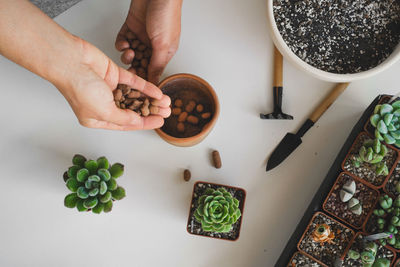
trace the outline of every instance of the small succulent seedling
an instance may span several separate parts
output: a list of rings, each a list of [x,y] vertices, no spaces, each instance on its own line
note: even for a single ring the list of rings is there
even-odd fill
[[[239,201],[235,198],[228,192],[223,188],[221,187],[215,190],[211,188],[206,189],[202,195],[198,200],[198,205],[199,205],[194,213],[195,218],[201,225],[202,230],[209,232],[225,233],[231,231],[233,224],[241,217],[241,213],[239,209]]]
[[[364,245],[364,249],[361,253],[357,251],[350,249],[347,254],[347,257],[354,260],[359,261],[362,265],[364,267],[389,267],[390,265],[390,260],[385,258],[375,258],[377,257],[378,245],[374,242],[369,242]]]
[[[379,204],[380,208],[375,209],[373,212],[374,215],[378,217],[376,220],[377,227],[380,232],[385,232],[391,235],[389,238],[379,240],[383,246],[387,243],[391,245],[396,249],[400,249],[400,196],[393,200],[389,195],[384,195],[379,198]]]
[[[67,187],[72,193],[66,196],[64,200],[64,205],[69,208],[77,208],[80,212],[92,210],[93,213],[110,212],[113,206],[113,201],[123,199],[126,194],[124,188],[117,185],[116,179],[122,175],[125,167],[119,163],[115,163],[111,167],[106,157],[100,157],[97,161],[93,160],[87,160],[83,155],[74,155],[72,162],[73,164],[64,175],[64,179]]]
[[[358,199],[354,198],[352,198],[348,203],[348,207],[350,211],[356,215],[361,215],[362,211],[362,206]]]
[[[391,104],[387,104],[377,105],[374,110],[374,114],[370,118],[371,125],[375,128],[375,136],[379,141],[384,141],[388,144],[393,144],[398,147],[400,147],[400,119],[399,121],[400,113],[400,101],[397,101]]]
[[[356,191],[356,183],[352,180],[348,180],[343,186],[339,193],[341,201],[344,202],[346,202],[350,200],[354,195]]]
[[[363,162],[370,163],[375,167],[375,171],[377,175],[383,175],[387,176],[389,172],[388,168],[385,162],[382,161],[389,149],[377,139],[373,140],[366,140],[361,147],[357,156],[354,157],[353,162],[354,167],[360,167]]]

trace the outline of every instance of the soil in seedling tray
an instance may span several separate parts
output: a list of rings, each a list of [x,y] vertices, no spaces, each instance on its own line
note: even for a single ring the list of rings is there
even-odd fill
[[[231,240],[233,241],[239,238],[241,223],[243,216],[243,210],[245,198],[246,194],[245,191],[239,188],[227,187],[222,185],[218,185],[199,182],[195,186],[192,200],[190,210],[188,222],[187,227],[187,231],[192,234],[205,236],[217,238]],[[208,187],[216,190],[221,187],[225,189],[235,198],[239,201],[239,209],[242,214],[235,224],[233,224],[231,232],[225,233],[219,233],[203,231],[201,227],[201,223],[197,222],[193,214],[198,206],[198,199]]]
[[[366,219],[369,213],[374,207],[378,197],[378,191],[374,190],[370,188],[346,174],[342,173],[339,177],[327,199],[323,207],[327,211],[333,214],[344,221],[357,228],[361,227]],[[362,211],[361,215],[357,215],[352,212],[348,209],[348,202],[342,202],[340,198],[340,191],[345,183],[352,180],[356,183],[356,191],[353,197],[359,200],[362,206]]]
[[[399,183],[400,179],[400,162],[398,162],[388,181],[385,186],[386,191],[391,194],[395,196],[398,196],[399,194],[400,193],[396,191],[396,185]]]
[[[290,262],[287,267],[321,267],[322,265],[305,255],[301,253],[297,252],[293,255],[293,256]]]
[[[386,176],[382,175],[377,176],[375,171],[375,167],[371,164],[364,162],[358,168],[353,165],[353,160],[355,156],[357,156],[361,147],[366,140],[372,139],[365,132],[356,138],[355,144],[352,148],[345,161],[343,165],[343,169],[353,174],[358,177],[367,181],[375,186],[380,187],[384,183]],[[397,158],[397,153],[387,145],[388,151],[383,160],[386,164],[389,170],[391,170]]]
[[[321,70],[334,73],[355,73],[368,70],[376,66],[389,57],[400,41],[400,2],[396,0],[306,0],[299,1],[281,0],[273,0],[273,10],[277,27],[285,42],[294,53],[305,62]]]
[[[378,246],[377,254],[376,255],[376,259],[379,258],[387,258],[391,263],[395,256],[395,253],[389,249],[376,242]],[[358,234],[355,239],[350,248],[352,250],[359,252],[360,254],[364,251],[365,245],[365,241],[363,240],[364,236],[362,234]],[[363,264],[360,259],[356,260],[352,259],[346,255],[345,255],[344,259],[343,264],[342,266],[351,267],[361,267],[364,265]]]
[[[214,111],[212,104],[210,102],[210,97],[206,95],[206,93],[200,90],[189,88],[178,88],[172,84],[170,88],[167,84],[166,86],[162,88],[163,92],[167,94],[171,98],[172,108],[174,108],[174,104],[177,99],[182,100],[183,104],[181,108],[183,113],[185,111],[185,107],[189,104],[190,101],[194,101],[196,103],[196,107],[188,115],[194,116],[198,118],[198,124],[193,124],[187,121],[184,122],[184,131],[180,131],[178,125],[179,121],[178,120],[179,116],[172,115],[166,119],[164,125],[161,129],[165,133],[174,137],[181,138],[191,137],[200,133],[205,125],[212,119]],[[202,118],[202,114],[206,113],[210,112],[211,116],[206,119]],[[203,110],[200,113],[196,108],[199,103],[203,106]]]
[[[350,229],[332,219],[326,215],[319,212],[314,216],[302,238],[299,243],[298,248],[302,251],[329,266],[333,266],[336,259],[342,256],[345,250],[353,236],[354,232]],[[330,241],[322,243],[314,241],[313,237],[313,233],[317,228],[318,226],[324,224],[329,225],[330,231],[334,234],[334,238]]]

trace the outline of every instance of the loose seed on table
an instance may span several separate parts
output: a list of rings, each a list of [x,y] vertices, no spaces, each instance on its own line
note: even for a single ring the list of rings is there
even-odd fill
[[[171,112],[171,114],[176,116],[180,114],[181,114],[181,108],[175,107],[177,108],[173,108]]]
[[[188,113],[187,112],[183,112],[179,115],[178,120],[178,122],[183,122],[187,119]]]
[[[220,154],[217,150],[215,150],[212,152],[212,156],[214,167],[218,169],[222,167],[222,163],[221,159]]]
[[[185,131],[185,127],[183,122],[179,122],[177,125],[177,130],[180,132],[184,132]]]
[[[198,124],[199,120],[196,116],[190,115],[187,117],[187,121],[192,124]]]
[[[183,174],[184,178],[185,181],[189,181],[191,177],[191,172],[187,169],[185,169]]]

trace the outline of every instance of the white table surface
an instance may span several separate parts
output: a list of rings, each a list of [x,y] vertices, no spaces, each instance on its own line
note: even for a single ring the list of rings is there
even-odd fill
[[[372,78],[352,83],[347,90],[329,109],[303,139],[303,143],[282,165],[266,174],[264,161],[286,132],[296,130],[331,88],[333,84],[315,79],[288,64],[284,64],[284,112],[294,115],[294,121],[267,121],[259,119],[259,112],[272,112],[272,44],[267,32],[265,14],[266,0],[248,1],[234,0],[184,0],[181,43],[178,52],[166,69],[165,75],[183,72],[193,73],[209,81],[220,97],[221,113],[218,123],[207,139],[195,147],[179,148],[167,144],[152,131],[142,132],[118,132],[88,129],[79,125],[66,101],[52,85],[0,56],[0,124],[1,213],[0,218],[0,266],[259,266],[273,266],[352,128],[368,104],[380,93],[397,93],[400,89],[399,82],[400,62],[388,70]],[[127,190],[127,198],[115,203],[112,213],[99,215],[82,213],[63,207],[63,200],[68,191],[61,177],[76,152],[95,158],[105,155],[113,162],[120,161],[126,165],[126,173],[118,182]],[[248,190],[240,238],[236,243],[190,235],[185,230],[193,184],[197,179],[241,187]],[[114,39],[125,18],[129,1],[85,0],[58,17],[56,21],[73,33],[95,44],[115,61],[119,62],[119,53],[114,50]],[[209,149],[218,149],[222,155],[223,167],[218,171],[209,164]],[[184,182],[181,176],[183,168],[189,168],[193,174],[190,182]]]

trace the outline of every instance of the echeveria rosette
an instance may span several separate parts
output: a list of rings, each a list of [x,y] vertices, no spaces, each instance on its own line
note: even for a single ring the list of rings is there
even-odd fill
[[[375,136],[379,141],[384,141],[388,144],[393,144],[400,148],[400,101],[397,101],[391,104],[387,104],[377,105],[374,110],[374,114],[370,117],[370,121],[372,125],[375,129]]]
[[[66,196],[64,200],[64,204],[66,207],[73,208],[77,207],[78,211],[87,211],[92,210],[93,213],[110,212],[113,206],[113,201],[123,199],[126,194],[124,189],[117,185],[116,179],[122,175],[125,167],[119,163],[115,163],[111,167],[106,157],[101,157],[96,160],[87,160],[83,155],[74,155],[72,162],[73,164],[64,175],[64,181],[66,178],[66,186],[72,193]]]
[[[211,232],[224,233],[231,231],[233,224],[240,218],[241,214],[239,207],[239,201],[235,198],[228,192],[223,188],[221,187],[216,190],[210,188],[206,189],[202,196],[198,200],[198,207],[194,213],[195,218],[201,225],[203,231]]]

